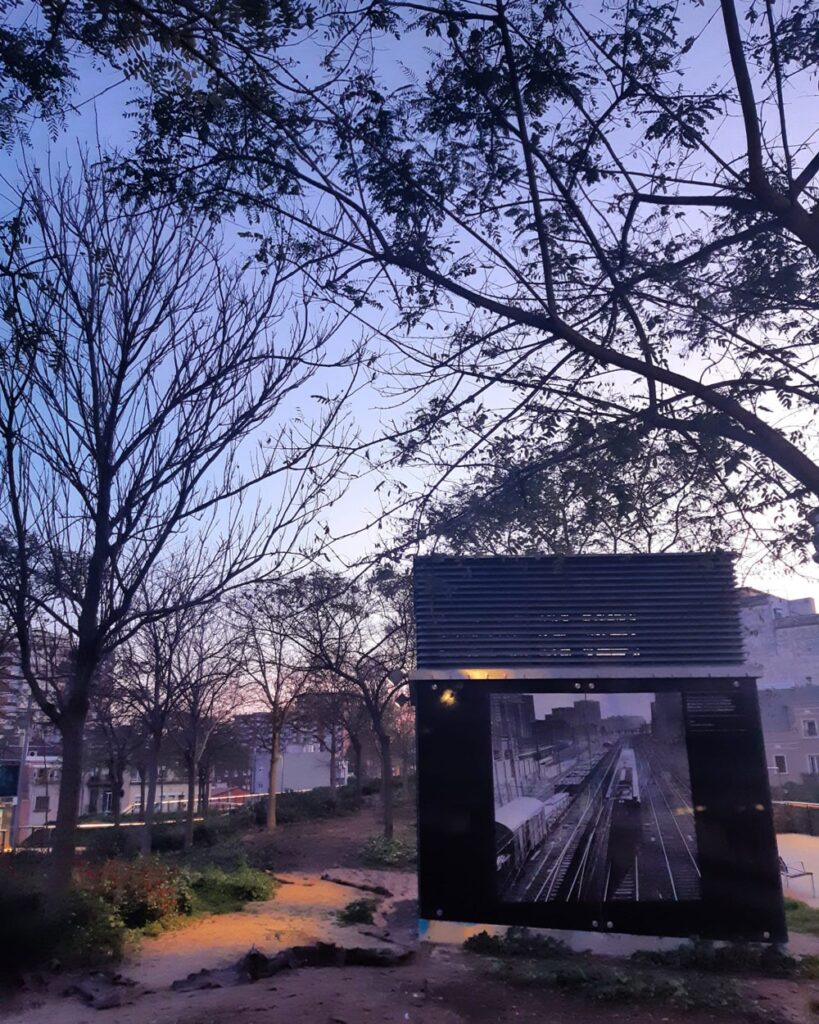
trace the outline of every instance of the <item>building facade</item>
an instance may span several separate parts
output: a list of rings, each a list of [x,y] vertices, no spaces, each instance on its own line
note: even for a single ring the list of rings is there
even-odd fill
[[[759,690],[760,708],[770,782],[773,789],[780,789],[787,783],[815,781],[819,787],[819,684],[787,688]]]
[[[758,685],[760,689],[806,686],[819,683],[819,619],[813,598],[789,600],[748,588],[740,590],[740,610],[746,656],[749,665],[759,670]]]
[[[758,673],[760,710],[770,782],[775,793],[788,783],[819,782],[819,620],[813,599],[788,600],[747,588],[740,591],[740,608],[748,664]]]
[[[526,794],[530,785],[540,774],[540,749],[536,728],[534,701],[532,694],[510,694],[491,701],[491,727],[493,754],[493,775],[495,804],[499,807]]]

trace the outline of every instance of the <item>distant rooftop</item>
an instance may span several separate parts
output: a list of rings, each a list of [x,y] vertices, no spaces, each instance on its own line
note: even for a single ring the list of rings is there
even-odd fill
[[[617,662],[621,664],[736,664],[744,661],[732,556],[727,552],[678,554],[493,557],[426,556],[416,558],[414,569],[418,668],[478,668],[534,666],[550,664]]]

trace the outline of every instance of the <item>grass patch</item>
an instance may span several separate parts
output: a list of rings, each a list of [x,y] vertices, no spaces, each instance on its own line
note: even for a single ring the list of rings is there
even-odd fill
[[[714,1012],[772,1024],[775,1019],[763,1013],[728,974],[764,974],[768,976],[800,978],[813,977],[819,963],[813,958],[795,959],[772,947],[732,946],[716,949],[709,943],[693,943],[668,952],[634,954],[628,961],[606,962],[586,953],[575,953],[559,940],[546,936],[532,935],[526,928],[510,928],[505,935],[493,936],[483,931],[464,942],[464,949],[491,958],[490,972],[513,986],[550,988],[583,996],[593,1001],[629,1004],[664,1004],[681,1010]]]
[[[551,988],[580,995],[598,1002],[640,1004],[661,1004],[685,1010],[697,1010],[735,1014],[751,1019],[760,1019],[757,1007],[728,979],[675,974],[636,968],[627,964],[617,966],[597,963],[589,956],[576,956],[570,959],[558,959],[551,963],[540,960],[510,959],[495,961],[491,971],[510,984],[521,986]]]
[[[247,902],[265,901],[274,898],[278,885],[277,881],[265,872],[244,864],[231,871],[213,866],[189,875],[192,894],[192,912],[197,915],[230,913],[241,910]]]
[[[350,903],[335,915],[340,925],[347,926],[361,924],[373,924],[373,916],[377,908],[377,901],[370,899],[360,899]]]
[[[388,839],[380,835],[369,838],[361,848],[360,855],[363,862],[374,867],[399,868],[412,866],[416,860],[416,853],[415,846],[399,838]]]
[[[633,954],[630,959],[633,963],[657,966],[680,970],[694,970],[702,972],[738,976],[752,975],[779,978],[795,978],[812,979],[819,976],[819,958],[812,956],[797,958],[786,953],[779,946],[738,943],[716,946],[712,942],[701,941],[682,945],[670,951],[640,951]]]
[[[813,908],[802,902],[787,897],[784,902],[787,926],[789,930],[811,934],[819,934],[819,909]]]

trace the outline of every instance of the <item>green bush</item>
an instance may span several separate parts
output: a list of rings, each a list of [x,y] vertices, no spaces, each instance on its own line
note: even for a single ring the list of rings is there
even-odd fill
[[[100,896],[92,893],[75,890],[68,901],[65,915],[60,923],[60,938],[56,951],[58,961],[67,964],[97,964],[103,961],[117,961],[122,957],[126,936],[126,926],[116,909]]]
[[[771,977],[790,977],[807,976],[815,969],[814,958],[798,959],[785,953],[782,949],[774,945],[758,945],[747,943],[734,943],[722,946],[706,941],[696,941],[668,951],[639,951],[631,955],[632,962],[678,969],[690,969],[700,971],[738,975],[750,974]]]
[[[593,957],[577,955],[568,960],[558,959],[552,961],[507,959],[496,961],[495,973],[510,983],[528,987],[554,988],[603,1002],[672,1006],[689,1011],[702,1010],[724,1014],[749,1016],[756,1015],[756,1006],[744,997],[732,982],[722,978],[706,978],[696,975],[685,976],[636,969],[630,965],[611,965],[597,961]]]
[[[464,948],[470,952],[498,957],[522,957],[536,959],[548,959],[560,956],[570,956],[572,951],[565,943],[552,937],[532,935],[526,928],[512,927],[503,935],[491,935],[484,930],[464,941]]]
[[[339,923],[345,926],[357,924],[373,924],[373,916],[377,908],[377,901],[370,899],[360,899],[350,903],[337,913],[336,917]]]
[[[181,914],[190,914],[192,907],[192,896],[187,878],[167,865],[155,860],[124,861],[112,860],[98,866],[92,864],[81,866],[77,871],[77,885],[79,889],[101,899],[111,907],[128,929],[139,929],[148,924]]]
[[[25,855],[18,854],[5,858],[0,873],[0,949],[4,950],[0,963],[0,974],[9,975],[55,961],[67,967],[81,966],[115,960],[121,956],[126,935],[125,927],[115,910],[98,895],[82,890],[75,890],[60,904],[47,895],[42,857],[38,863],[28,862]]]
[[[398,838],[389,839],[380,835],[369,838],[361,848],[360,855],[364,862],[373,866],[390,867],[402,867],[412,865],[415,861],[416,855],[414,846]]]
[[[361,786],[361,794],[365,796],[377,795],[381,793],[382,787],[380,778],[364,779]],[[391,789],[398,790],[405,788],[404,779],[396,776],[391,779]]]
[[[189,879],[194,898],[194,909],[201,913],[226,913],[240,910],[246,902],[264,901],[273,898],[277,889],[277,884],[274,878],[265,872],[244,864],[231,871],[227,871],[217,867],[211,867],[190,874]]]
[[[115,858],[126,858],[136,856],[139,846],[141,829],[132,827],[122,828],[111,827],[92,831],[90,836],[85,843],[85,856],[90,860],[107,860]]]
[[[176,823],[164,823],[154,824],[151,835],[151,850],[155,853],[163,853],[176,852],[182,850],[184,846],[184,827]]]
[[[301,793],[288,793],[278,794],[276,800],[276,816],[278,824],[290,824],[310,820],[324,819],[349,814],[361,808],[362,802],[352,786],[337,787],[335,793],[328,787],[320,787]],[[257,822],[260,826],[266,824],[267,800],[263,799],[253,804]]]

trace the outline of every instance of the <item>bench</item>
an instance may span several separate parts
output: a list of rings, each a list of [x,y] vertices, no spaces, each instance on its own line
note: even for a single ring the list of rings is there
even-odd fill
[[[779,857],[779,863],[780,873],[788,880],[804,877],[809,877],[811,881],[812,891],[814,897],[816,896],[814,873],[805,869],[804,862],[800,862],[798,867],[787,864],[782,857]]]

